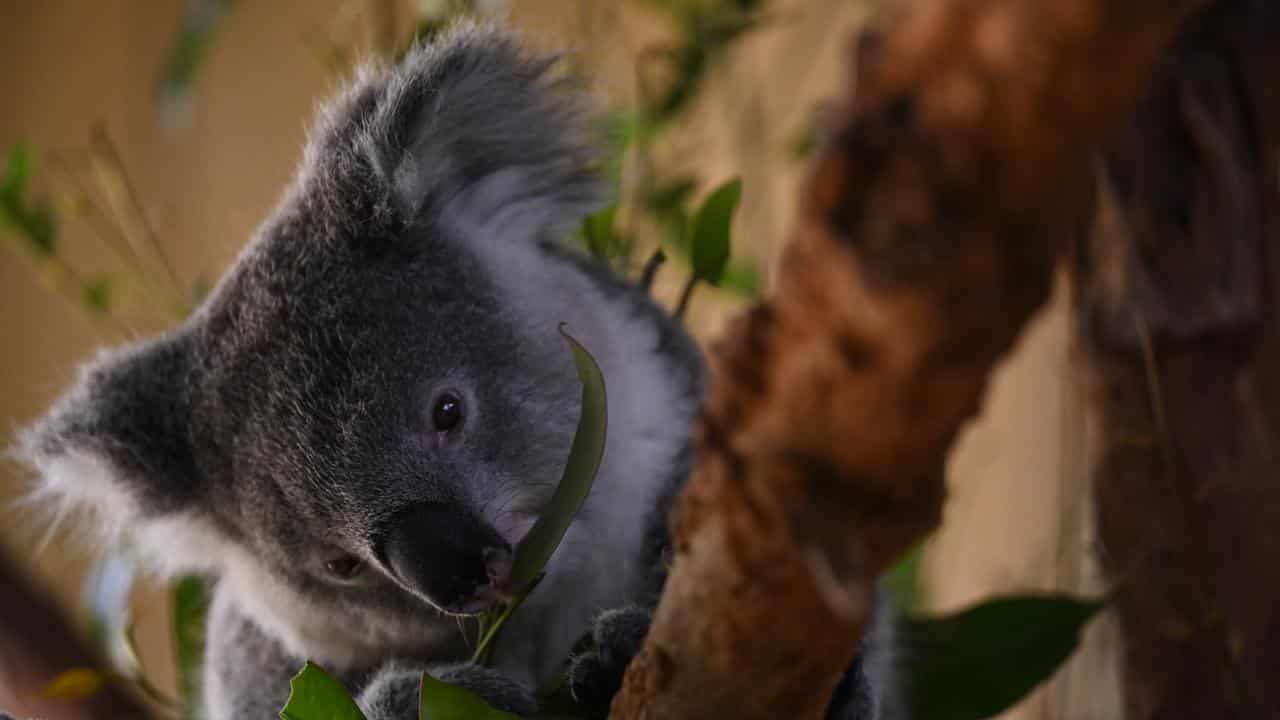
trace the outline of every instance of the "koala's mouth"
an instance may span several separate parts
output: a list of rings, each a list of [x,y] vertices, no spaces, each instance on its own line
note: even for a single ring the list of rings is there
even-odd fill
[[[495,529],[511,547],[516,548],[537,522],[538,514],[528,512],[511,512],[505,514],[494,522]]]

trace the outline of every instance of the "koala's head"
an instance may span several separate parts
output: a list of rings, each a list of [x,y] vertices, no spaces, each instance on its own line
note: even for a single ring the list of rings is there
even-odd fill
[[[43,492],[95,511],[109,532],[124,531],[149,556],[170,570],[209,569],[228,576],[268,614],[306,613],[368,632],[399,627],[428,603],[447,612],[471,614],[503,592],[513,546],[555,488],[576,422],[581,389],[553,319],[531,320],[494,273],[494,248],[546,242],[580,219],[598,200],[582,119],[573,98],[548,77],[549,62],[529,56],[496,31],[464,25],[388,70],[367,70],[320,117],[293,188],[210,297],[185,325],[161,338],[105,354],[85,368],[76,387],[23,438],[24,455],[41,471]]]

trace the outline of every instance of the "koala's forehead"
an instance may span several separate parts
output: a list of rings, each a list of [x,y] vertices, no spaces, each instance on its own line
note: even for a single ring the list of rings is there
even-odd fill
[[[348,422],[362,412],[393,413],[412,400],[410,386],[423,386],[434,378],[467,371],[498,358],[513,357],[518,335],[503,312],[490,275],[462,244],[421,229],[406,237],[318,241],[295,228],[264,238],[242,258],[211,301],[199,325],[205,391],[221,398],[223,412],[235,415],[312,415],[311,423],[330,417]]]

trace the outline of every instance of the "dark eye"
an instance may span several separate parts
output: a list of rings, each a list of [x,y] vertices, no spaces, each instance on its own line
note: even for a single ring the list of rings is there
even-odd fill
[[[457,395],[450,393],[444,393],[436,399],[432,412],[432,421],[435,428],[438,432],[448,432],[460,425],[463,418],[462,404],[460,399]]]
[[[348,580],[357,576],[363,570],[363,564],[358,557],[350,555],[343,555],[330,560],[325,565],[326,571],[333,577],[340,580]]]

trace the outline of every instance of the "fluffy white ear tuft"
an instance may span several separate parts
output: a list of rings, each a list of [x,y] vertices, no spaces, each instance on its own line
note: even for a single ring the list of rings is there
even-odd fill
[[[209,570],[217,547],[206,544],[222,536],[198,510],[204,482],[196,469],[189,437],[189,360],[187,342],[181,334],[104,353],[83,368],[77,383],[48,414],[23,433],[15,455],[39,473],[36,485],[27,502],[49,509],[56,521],[74,514],[83,518],[84,538],[95,545],[127,543],[156,569],[167,574],[193,569]]]

